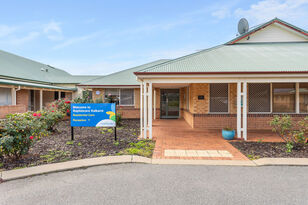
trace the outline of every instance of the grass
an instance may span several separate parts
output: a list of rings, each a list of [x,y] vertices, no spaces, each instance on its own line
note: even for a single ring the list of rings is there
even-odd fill
[[[44,161],[48,163],[50,163],[56,160],[56,159],[60,159],[60,161],[65,161],[69,160],[69,156],[72,154],[68,151],[54,150],[50,150],[49,153],[50,154],[42,155],[39,157]]]
[[[67,141],[66,144],[69,145],[73,145],[74,143],[74,141]]]
[[[141,140],[135,143],[130,143],[130,147],[126,149],[122,152],[118,153],[118,155],[124,154],[133,155],[137,155],[146,157],[150,157],[152,156],[155,145],[155,143],[153,141],[149,140]]]
[[[102,151],[97,151],[92,154],[94,157],[99,157],[107,155],[106,154],[106,152]]]
[[[260,156],[252,154],[248,154],[247,157],[251,160],[256,160],[260,158]]]

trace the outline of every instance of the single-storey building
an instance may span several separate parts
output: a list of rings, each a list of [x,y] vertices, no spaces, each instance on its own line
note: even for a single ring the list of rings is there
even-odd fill
[[[31,111],[35,111],[41,109],[49,103],[60,98],[71,99],[79,95],[81,91],[75,86],[79,83],[100,77],[101,76],[75,76],[68,73],[63,70],[55,68],[49,65],[44,64],[28,59],[0,50],[0,118],[4,118],[7,114],[12,113]]]
[[[236,128],[238,137],[247,139],[247,129],[271,129],[269,122],[275,114],[289,114],[296,119],[301,119],[307,115],[308,111],[308,32],[277,18],[276,18],[272,20],[253,28],[224,44],[175,59],[157,61],[79,84],[84,89],[92,89],[94,101],[99,98],[103,101],[110,96],[118,103],[119,110],[125,118],[140,118],[142,136],[152,138],[152,121],[158,119],[182,118],[193,128],[221,129],[225,127]]]

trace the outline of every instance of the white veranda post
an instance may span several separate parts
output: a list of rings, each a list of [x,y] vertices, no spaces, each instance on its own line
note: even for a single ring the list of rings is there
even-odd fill
[[[152,106],[153,104],[152,97],[153,93],[152,88],[152,84],[150,81],[148,89],[148,123],[149,129],[148,127],[149,131],[149,139],[152,139],[152,114],[153,110]]]
[[[143,108],[144,108],[143,111],[144,116],[143,119],[144,126],[143,126],[144,128],[143,135],[146,140],[147,136],[147,83],[145,82],[143,82]]]
[[[40,110],[44,109],[43,108],[43,90],[40,90],[39,95],[40,93],[40,105],[39,103],[40,107]]]
[[[240,138],[241,138],[243,133],[243,139],[247,140],[247,82],[238,82],[237,85],[237,137]],[[243,88],[242,90],[242,86],[243,84]],[[243,105],[243,110],[242,108]]]
[[[142,138],[143,134],[143,84],[141,81],[140,86],[140,135]]]
[[[241,138],[241,126],[242,128],[241,121],[241,82],[238,82],[237,85],[237,137],[240,138]]]

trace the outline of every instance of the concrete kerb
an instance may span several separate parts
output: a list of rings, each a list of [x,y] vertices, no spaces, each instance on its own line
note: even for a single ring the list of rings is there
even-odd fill
[[[85,168],[96,166],[105,165],[127,163],[138,163],[168,165],[166,164],[179,165],[201,165],[224,166],[269,166],[281,165],[294,166],[308,166],[308,158],[264,158],[256,160],[251,161],[241,160],[195,160],[173,159],[154,159],[133,155],[124,155],[122,156],[112,156],[93,158],[70,161],[58,163],[42,165],[33,167],[19,169],[0,172],[0,182],[23,178],[32,176],[39,175],[56,172]]]

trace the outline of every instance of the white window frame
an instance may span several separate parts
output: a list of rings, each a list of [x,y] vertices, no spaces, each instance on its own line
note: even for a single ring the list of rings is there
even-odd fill
[[[209,109],[208,113],[211,114],[229,114],[230,112],[230,83],[209,83],[208,86],[209,84],[208,89],[208,105]],[[211,105],[210,101],[211,103],[210,96],[211,98],[210,93],[210,85],[212,84],[228,84],[228,104],[227,102],[228,111],[226,112],[211,112],[211,107],[209,106]]]
[[[9,92],[11,96],[10,95],[11,99],[11,103],[6,105],[0,105],[1,106],[5,106],[14,105],[13,98],[13,92],[14,92],[13,88],[9,87],[0,86],[2,88],[6,89],[10,89],[10,92]]]
[[[122,106],[135,106],[135,89],[133,88],[120,88],[118,89],[119,95],[119,105]],[[123,90],[124,89],[132,89],[133,91],[133,104],[122,104],[121,101],[121,90]]]
[[[247,108],[248,112],[246,113],[251,114],[270,114],[274,113],[272,111],[273,107],[272,92],[272,83],[248,83],[247,88],[247,107],[249,104],[249,95],[248,97],[249,89],[249,84],[270,84],[270,111],[268,112],[249,112],[249,108],[248,106],[248,110]]]

